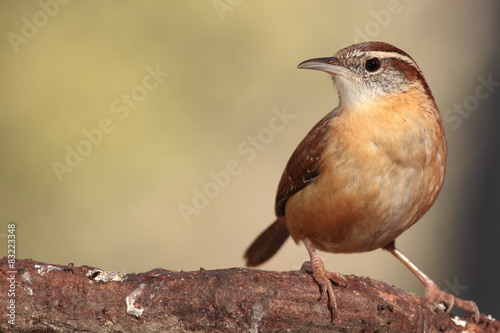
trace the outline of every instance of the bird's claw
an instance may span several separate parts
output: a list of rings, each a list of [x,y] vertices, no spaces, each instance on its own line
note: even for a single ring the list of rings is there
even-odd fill
[[[347,281],[344,276],[339,273],[330,272],[325,269],[323,265],[316,265],[316,268],[311,262],[307,261],[302,265],[301,271],[302,270],[312,274],[313,278],[318,284],[321,288],[321,293],[318,299],[319,302],[324,299],[328,294],[328,304],[332,311],[332,321],[336,318],[337,314],[337,307],[335,294],[333,288],[332,280],[338,285],[344,287],[347,285]]]
[[[441,290],[436,284],[432,283],[432,284],[426,287],[425,299],[431,303],[444,303],[446,307],[445,313],[449,313],[454,306],[463,310],[468,313],[473,315],[475,322],[478,323],[480,315],[478,308],[475,302],[471,301],[463,300]]]
[[[343,287],[347,287],[347,280],[342,274],[328,271],[325,268],[325,274],[326,272],[327,279],[334,281],[336,285]],[[314,274],[312,265],[310,261],[306,261],[301,265],[301,270],[302,270],[310,274]],[[321,296],[320,301],[323,297],[323,296],[326,292],[326,290],[324,289]]]

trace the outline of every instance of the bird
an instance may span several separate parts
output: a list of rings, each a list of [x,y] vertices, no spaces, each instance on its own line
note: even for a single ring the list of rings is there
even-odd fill
[[[338,106],[321,119],[309,132],[291,155],[279,183],[275,203],[276,221],[258,236],[244,254],[247,267],[255,267],[270,259],[290,236],[297,243],[303,243],[310,256],[310,261],[304,263],[303,268],[309,271],[321,289],[320,300],[327,296],[333,322],[338,313],[332,279],[340,288],[348,285],[343,274],[327,271],[317,251],[336,253],[356,253],[382,249],[391,253],[407,267],[425,287],[425,301],[444,303],[448,313],[454,305],[464,310],[479,321],[479,311],[476,303],[458,298],[442,290],[395,247],[395,239],[419,220],[435,202],[445,179],[447,143],[438,107],[421,70],[409,54],[387,42],[371,41],[347,46],[332,56],[307,60],[299,64],[297,68],[322,71],[331,75],[339,96]]]

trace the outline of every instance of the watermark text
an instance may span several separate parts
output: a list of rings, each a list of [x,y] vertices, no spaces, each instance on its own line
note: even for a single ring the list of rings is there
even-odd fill
[[[233,159],[228,161],[223,169],[215,172],[211,170],[208,174],[210,180],[200,187],[193,188],[193,196],[190,203],[183,202],[179,204],[179,210],[186,224],[190,223],[193,215],[199,215],[201,211],[209,205],[211,199],[217,198],[221,191],[229,185],[232,178],[242,173],[244,161]],[[237,145],[236,150],[239,156],[241,156],[246,163],[252,162],[257,156],[260,151],[262,151],[274,140],[275,134],[282,132],[285,128],[296,116],[296,115],[287,112],[286,106],[283,110],[273,109],[272,111],[273,115],[270,119],[268,125],[259,130],[255,135],[251,135]]]

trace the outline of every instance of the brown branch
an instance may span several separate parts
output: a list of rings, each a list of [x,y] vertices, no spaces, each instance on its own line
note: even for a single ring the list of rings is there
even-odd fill
[[[232,332],[249,331],[257,332],[276,331],[337,331],[420,332],[424,331],[435,332],[500,332],[499,321],[489,321],[483,314],[477,326],[471,318],[463,318],[466,327],[455,324],[451,315],[435,310],[420,297],[389,286],[382,282],[353,276],[346,276],[349,283],[347,287],[335,287],[339,314],[332,324],[326,300],[318,301],[319,288],[310,275],[302,271],[274,272],[236,268],[206,271],[182,272],[157,269],[144,273],[123,275],[106,272],[87,266],[78,267],[54,265],[28,260],[17,260],[14,267],[17,272],[12,280],[7,259],[3,258],[0,264],[1,316],[0,331],[25,332],[60,332],[75,331],[98,332],[165,332],[210,331]],[[8,308],[12,299],[15,299],[15,327],[8,323]],[[5,295],[9,289],[15,291],[15,298]]]

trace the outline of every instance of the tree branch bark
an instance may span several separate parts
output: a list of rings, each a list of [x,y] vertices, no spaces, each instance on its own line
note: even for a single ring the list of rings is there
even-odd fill
[[[326,298],[318,302],[319,288],[310,275],[302,271],[276,272],[237,268],[188,272],[157,269],[144,273],[123,275],[85,266],[81,267],[54,265],[28,260],[15,260],[15,267],[10,267],[6,257],[0,261],[1,317],[0,330],[12,332],[60,332],[75,331],[98,332],[171,332],[211,331],[230,332],[304,331],[373,332],[500,332],[500,323],[482,316],[477,326],[471,317],[453,321],[451,315],[435,310],[420,297],[365,277],[347,276],[348,287],[335,287],[339,314],[332,324]],[[13,303],[15,307],[15,314],[11,313]]]

